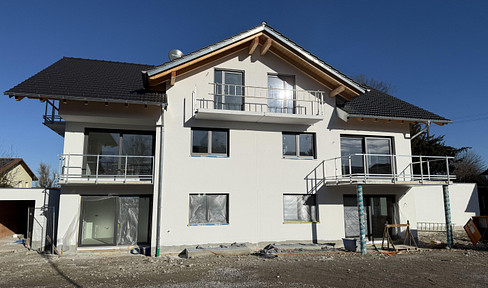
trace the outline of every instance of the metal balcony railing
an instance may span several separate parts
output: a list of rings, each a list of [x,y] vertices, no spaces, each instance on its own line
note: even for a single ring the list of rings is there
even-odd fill
[[[286,89],[259,87],[229,84],[211,83],[212,87],[211,98],[193,98],[194,110],[203,109],[228,110],[252,112],[263,113],[261,112],[288,114],[305,115],[323,115],[323,103],[326,92],[317,90],[308,90]]]
[[[60,184],[75,183],[114,184],[115,183],[153,183],[154,160],[154,156],[113,155],[70,154],[63,154],[59,156],[59,168],[58,181]]]
[[[400,155],[380,154],[351,154],[346,156],[342,156],[324,160],[309,173],[305,177],[307,188],[307,193],[314,193],[323,185],[355,184],[360,183],[383,184],[431,184],[448,183],[457,177],[450,173],[454,157],[442,156]]]

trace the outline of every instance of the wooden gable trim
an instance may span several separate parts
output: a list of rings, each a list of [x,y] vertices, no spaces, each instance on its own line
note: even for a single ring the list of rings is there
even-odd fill
[[[348,100],[360,95],[361,92],[334,76],[313,64],[289,49],[266,33],[260,32],[227,46],[167,70],[149,77],[148,82],[151,88],[159,85],[165,82],[169,81],[172,86],[176,81],[176,75],[182,75],[189,71],[202,66],[226,56],[243,49],[249,49],[249,54],[252,55],[260,44],[261,48],[260,54],[265,55],[269,51],[319,82],[329,89],[335,91],[333,95],[339,95]]]

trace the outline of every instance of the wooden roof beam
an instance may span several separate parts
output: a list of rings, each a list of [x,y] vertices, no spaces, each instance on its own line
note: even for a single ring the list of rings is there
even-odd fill
[[[269,49],[272,45],[272,40],[271,38],[267,38],[267,39],[262,48],[261,49],[261,56],[263,56],[267,53]]]
[[[249,55],[252,55],[258,46],[259,44],[259,37],[255,37],[251,43],[249,47]]]
[[[176,80],[176,71],[172,71],[171,73],[171,77],[170,84],[172,86],[175,84]]]
[[[331,98],[336,96],[344,91],[345,91],[345,87],[342,85],[340,86],[339,86],[333,90],[329,93],[329,97],[331,97]]]

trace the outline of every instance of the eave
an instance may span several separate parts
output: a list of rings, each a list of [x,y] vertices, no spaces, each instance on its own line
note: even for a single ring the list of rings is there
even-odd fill
[[[397,117],[391,116],[363,115],[365,114],[351,114],[337,107],[336,106],[336,111],[339,118],[346,122],[350,119],[354,118],[361,121],[362,120],[367,119],[375,121],[378,120],[396,121],[414,123],[429,123],[427,122],[438,124],[436,125],[442,126],[446,124],[453,123],[451,120],[425,119],[421,118]]]

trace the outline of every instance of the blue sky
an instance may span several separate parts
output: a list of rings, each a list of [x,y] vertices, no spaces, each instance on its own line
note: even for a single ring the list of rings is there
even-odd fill
[[[352,76],[362,73],[379,80],[388,82],[396,87],[395,96],[453,120],[454,124],[432,128],[430,132],[444,136],[447,144],[457,147],[470,146],[488,162],[488,112],[488,98],[484,89],[488,74],[488,1],[250,1],[49,1],[19,1],[0,1],[0,91],[5,91],[65,56],[159,65],[166,61],[168,51],[177,48],[187,53],[218,41],[266,21],[271,26],[345,74]],[[36,100],[25,99],[19,102],[0,95],[0,152],[12,149],[18,157],[23,157],[31,168],[36,169],[42,160],[57,169],[57,155],[62,153],[63,138],[41,124],[45,105]]]

